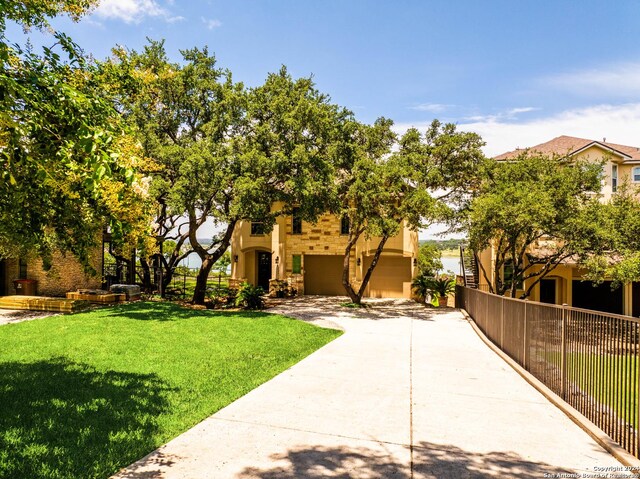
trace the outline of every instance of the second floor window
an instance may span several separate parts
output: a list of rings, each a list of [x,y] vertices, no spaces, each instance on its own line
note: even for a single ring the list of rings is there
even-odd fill
[[[294,208],[292,214],[292,234],[302,234],[302,219],[298,208]]]
[[[348,235],[350,231],[350,221],[348,216],[344,215],[341,219],[340,234],[343,235]]]
[[[263,235],[265,230],[264,229],[264,223],[260,222],[252,222],[251,225],[251,235]]]
[[[611,182],[612,186],[612,192],[616,192],[617,191],[618,179],[618,165],[614,164],[612,164]]]
[[[634,167],[632,171],[632,181],[635,182],[640,182],[640,167]]]
[[[19,279],[27,279],[27,262],[25,259],[21,258],[19,260]]]

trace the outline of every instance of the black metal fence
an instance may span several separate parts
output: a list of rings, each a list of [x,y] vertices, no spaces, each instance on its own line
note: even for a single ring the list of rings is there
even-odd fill
[[[636,318],[570,307],[513,299],[458,285],[456,289],[456,306],[465,309],[485,335],[515,361],[600,428],[634,456],[640,457],[639,414],[640,320]]]
[[[189,299],[193,294],[196,282],[198,270],[184,267],[179,267],[174,270],[169,283],[162,293],[166,296],[174,298]],[[108,290],[111,285],[116,284],[127,284],[131,282],[130,278],[129,265],[125,263],[105,262],[103,266],[103,288]],[[151,279],[151,291],[146,291],[150,293],[161,294],[160,286],[163,276],[167,275],[166,270],[152,267],[149,272]],[[213,290],[226,287],[228,282],[228,275],[215,272],[209,276],[208,282],[208,289]],[[142,286],[143,280],[144,270],[139,264],[136,268],[135,280],[134,283]]]

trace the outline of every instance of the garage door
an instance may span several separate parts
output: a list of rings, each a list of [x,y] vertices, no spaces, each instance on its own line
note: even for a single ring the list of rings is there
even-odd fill
[[[381,257],[376,267],[373,272],[369,285],[369,297],[382,298],[400,298],[404,297],[404,283],[411,283],[411,258],[397,257]],[[365,257],[365,273],[371,262],[373,257]]]
[[[327,295],[334,296],[338,295],[342,296],[346,294],[341,282],[342,280],[343,257],[334,255],[304,255],[304,281],[305,295]]]
[[[594,287],[592,282],[586,281],[573,280],[572,285],[572,304],[574,307],[594,310],[618,314],[622,314],[623,310],[623,288],[619,287],[613,290],[611,288],[611,281],[606,281]]]

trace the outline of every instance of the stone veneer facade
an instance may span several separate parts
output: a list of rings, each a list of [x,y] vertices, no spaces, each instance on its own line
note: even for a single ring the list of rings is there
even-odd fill
[[[339,217],[329,214],[321,216],[316,224],[302,222],[302,234],[292,234],[292,215],[278,217],[272,232],[261,235],[251,235],[251,222],[240,222],[234,231],[231,246],[232,264],[231,287],[246,281],[254,284],[257,280],[255,261],[255,253],[259,251],[270,252],[272,256],[272,279],[284,279],[301,294],[304,294],[304,255],[328,255],[343,258],[348,237],[341,234],[341,222]],[[352,286],[359,287],[365,272],[366,257],[372,256],[378,244],[378,237],[366,240],[363,236],[352,249],[350,269]],[[418,249],[418,234],[405,227],[398,236],[389,239],[383,251],[383,256],[403,257],[412,259],[417,257]],[[300,255],[302,274],[293,274],[293,255]],[[417,269],[411,265],[411,277],[415,276]],[[360,259],[360,266],[356,263]]]
[[[27,279],[38,280],[37,294],[41,296],[65,296],[65,292],[74,291],[80,288],[99,289],[102,283],[102,253],[100,247],[96,247],[91,254],[90,261],[97,273],[96,277],[85,274],[83,268],[71,254],[64,255],[54,252],[52,269],[44,272],[41,259],[28,259],[27,264]],[[5,291],[7,295],[16,294],[13,281],[19,278],[19,259],[6,259],[5,264]]]

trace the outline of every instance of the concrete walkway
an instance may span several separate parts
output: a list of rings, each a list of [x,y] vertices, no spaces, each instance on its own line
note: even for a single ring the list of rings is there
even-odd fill
[[[340,299],[304,298],[280,305],[276,310],[309,321],[330,321],[345,330],[345,334],[272,380],[254,390],[116,476],[122,478],[302,479],[307,478],[436,478],[493,477],[542,478],[546,474],[594,472],[594,467],[621,465],[486,347],[457,310],[430,310],[409,301],[379,301],[364,311],[339,307]]]

